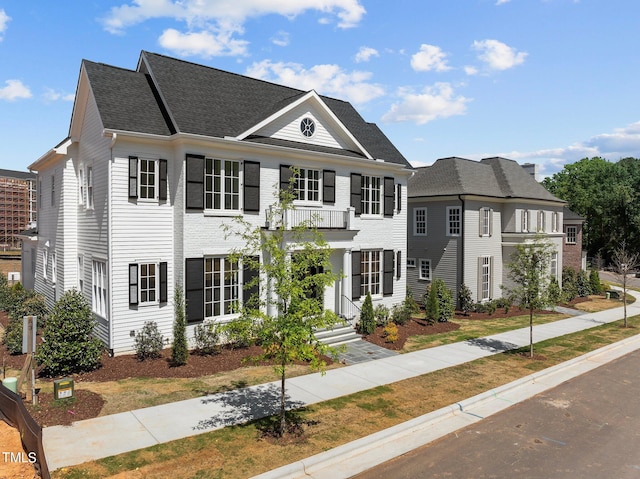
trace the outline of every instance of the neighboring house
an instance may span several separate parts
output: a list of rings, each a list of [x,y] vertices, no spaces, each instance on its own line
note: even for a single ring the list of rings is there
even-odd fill
[[[554,246],[551,268],[554,276],[561,280],[563,207],[565,202],[552,195],[515,161],[497,157],[474,161],[454,157],[437,160],[433,165],[417,169],[415,174],[408,182],[408,219],[407,283],[415,298],[421,300],[427,286],[435,278],[442,278],[457,298],[459,286],[463,283],[471,289],[473,301],[485,301],[502,296],[501,285],[508,286],[506,265],[510,262],[516,245],[533,239],[539,234],[545,235]]]
[[[20,249],[21,241],[20,234],[36,221],[36,175],[30,172],[26,172],[0,169],[0,250],[13,249]]]
[[[565,206],[563,214],[563,227],[564,231],[563,254],[562,263],[563,267],[570,267],[577,271],[586,270],[586,251],[582,249],[583,239],[583,226],[585,218],[575,213]]]
[[[188,334],[192,336],[194,326],[205,320],[224,322],[233,318],[230,305],[245,298],[243,283],[256,274],[229,260],[230,250],[244,246],[237,237],[225,238],[222,227],[239,214],[252,225],[266,228],[266,212],[274,200],[274,186],[287,184],[293,166],[300,169],[295,207],[287,219],[289,226],[309,217],[316,220],[332,250],[331,267],[343,276],[324,291],[325,307],[351,319],[369,290],[375,303],[391,306],[402,301],[406,293],[406,185],[412,167],[376,125],[364,121],[351,103],[143,51],[135,71],[88,61],[82,62],[68,137],[29,167],[39,175],[39,205],[35,289],[46,296],[49,306],[65,291],[76,287],[87,297],[97,318],[99,338],[116,354],[134,349],[134,337],[146,321],[155,321],[165,338],[172,338],[174,285],[183,285],[187,301]]]

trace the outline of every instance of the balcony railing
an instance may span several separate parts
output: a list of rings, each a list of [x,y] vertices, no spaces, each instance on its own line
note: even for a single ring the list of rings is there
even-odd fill
[[[315,227],[319,229],[337,229],[350,230],[353,223],[354,211],[351,207],[344,210],[337,210],[316,208],[318,209],[299,208],[285,211],[283,222],[285,229],[290,229],[304,224]],[[275,224],[269,224],[269,218],[273,218],[272,210],[267,210],[267,227],[270,229],[275,229]]]

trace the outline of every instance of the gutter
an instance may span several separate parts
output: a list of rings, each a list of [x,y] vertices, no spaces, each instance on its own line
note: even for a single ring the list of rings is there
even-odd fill
[[[459,193],[458,198],[461,203],[461,221],[462,229],[460,237],[460,245],[461,263],[460,261],[461,280],[459,285],[456,285],[456,289],[461,284],[465,284],[464,267],[465,263],[465,259],[464,238],[466,233],[466,229],[464,221],[465,219],[465,201],[462,195]],[[459,303],[458,302],[456,297],[455,304]]]

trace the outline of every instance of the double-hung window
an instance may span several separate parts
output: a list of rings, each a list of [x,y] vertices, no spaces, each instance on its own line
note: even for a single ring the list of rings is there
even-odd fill
[[[87,208],[92,209],[94,204],[93,191],[93,168],[88,166],[86,171],[87,191]]]
[[[551,255],[550,267],[551,277],[557,280],[558,276],[558,253],[554,251]]]
[[[432,278],[431,273],[431,260],[429,259],[420,259],[419,262],[419,279],[422,280],[429,280],[429,282]]]
[[[204,271],[204,309],[205,318],[210,318],[233,314],[237,303],[240,299],[240,293],[241,289],[240,280],[240,272],[237,261],[231,261],[225,257],[213,257],[209,258],[205,258]]]
[[[491,257],[485,256],[480,258],[480,270],[479,274],[480,278],[480,301],[489,300],[491,295],[491,273],[492,275],[491,266]]]
[[[538,231],[541,232],[545,232],[546,228],[546,214],[544,210],[539,210],[538,213]]]
[[[139,305],[163,303],[167,302],[167,262],[149,262],[147,263],[133,263],[129,264],[129,301],[130,305]]]
[[[485,237],[491,236],[492,232],[492,212],[491,208],[485,207],[480,209],[480,236],[487,236]]]
[[[577,236],[577,227],[575,226],[567,226],[566,229],[566,244],[576,244]]]
[[[85,183],[84,168],[80,167],[78,171],[78,185],[79,189],[78,190],[78,204],[82,206],[86,205],[85,204]]]
[[[43,279],[47,280],[48,260],[48,249],[45,248],[42,252],[42,271]]]
[[[144,159],[139,159],[139,191],[138,198],[143,199],[155,199],[157,190],[157,181],[158,177],[156,160]]]
[[[103,318],[107,318],[107,275],[106,262],[93,260],[92,265],[92,311]]]
[[[380,177],[362,175],[361,194],[362,215],[381,215],[381,198],[382,194],[381,181]]]
[[[84,257],[83,255],[79,255],[77,259],[77,276],[78,282],[77,280],[78,290],[83,293],[84,285]]]
[[[414,236],[427,236],[427,208],[413,208],[414,231],[413,232]]]
[[[300,168],[295,180],[295,199],[297,200],[315,202],[320,201],[320,171],[314,169]]]
[[[360,270],[361,276],[361,296],[366,296],[368,291],[371,295],[377,295],[381,294],[381,256],[382,252],[378,250],[363,250],[360,255],[361,261],[361,266]]]
[[[205,158],[204,184],[205,198],[205,209],[209,210],[224,211],[238,211],[240,208],[240,162],[233,160],[226,160],[210,158]]]
[[[461,229],[462,225],[461,220],[461,207],[447,207],[446,210],[447,223],[446,228],[446,232],[447,236],[459,236],[461,233]]]

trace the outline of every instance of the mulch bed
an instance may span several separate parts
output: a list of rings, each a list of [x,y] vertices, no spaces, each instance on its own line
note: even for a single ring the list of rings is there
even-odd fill
[[[363,337],[363,339],[373,344],[392,350],[401,350],[409,337],[417,335],[429,335],[447,332],[459,329],[459,325],[452,322],[440,322],[430,325],[424,320],[419,318],[411,318],[408,322],[403,325],[398,325],[398,340],[392,343],[388,342],[383,333],[384,327],[378,326],[373,334]]]

